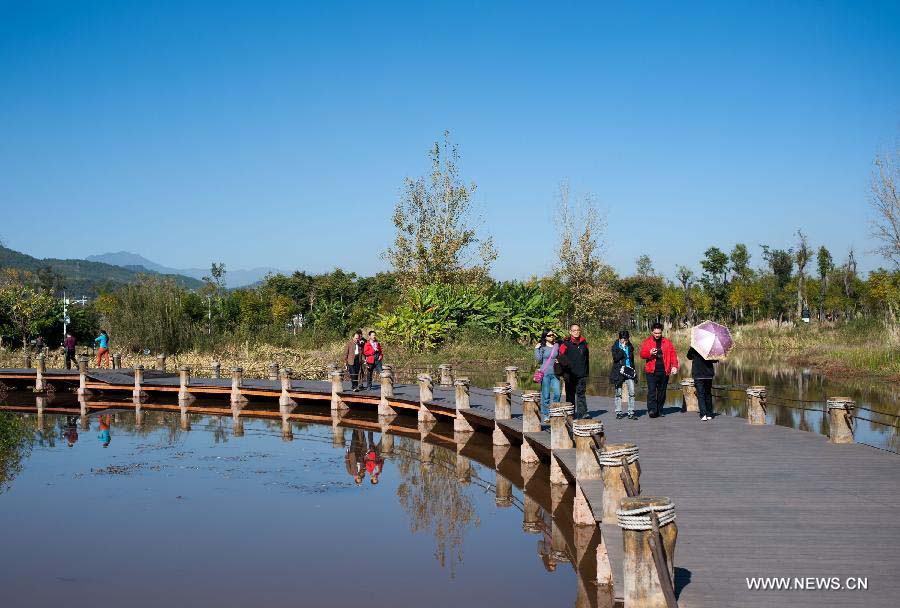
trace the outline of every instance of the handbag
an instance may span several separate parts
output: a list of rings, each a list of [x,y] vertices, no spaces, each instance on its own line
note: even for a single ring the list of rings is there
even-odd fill
[[[542,383],[543,378],[549,365],[551,361],[555,361],[558,349],[558,345],[554,345],[553,349],[550,356],[541,368],[535,371],[533,378],[534,382],[539,384]]]
[[[635,368],[626,365],[622,365],[620,369],[620,374],[626,379],[632,380],[636,378],[636,372]]]

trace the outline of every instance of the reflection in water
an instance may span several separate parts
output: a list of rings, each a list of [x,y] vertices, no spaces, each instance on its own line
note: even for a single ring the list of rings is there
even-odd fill
[[[34,442],[35,430],[33,419],[7,412],[0,412],[0,494],[6,491],[12,482],[22,469],[22,462],[29,457]]]
[[[110,433],[111,416],[107,415],[101,415],[99,419],[99,431],[98,438],[100,441],[103,448],[107,448],[111,441],[111,431]]]

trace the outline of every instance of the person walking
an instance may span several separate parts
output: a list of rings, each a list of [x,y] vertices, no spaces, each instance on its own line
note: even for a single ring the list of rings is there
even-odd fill
[[[575,418],[587,418],[586,388],[589,371],[589,350],[587,342],[581,334],[581,328],[577,323],[570,326],[569,334],[559,347],[559,355],[564,358],[563,364],[566,396],[567,400],[575,405]]]
[[[666,392],[669,376],[677,373],[679,365],[675,349],[671,341],[662,336],[663,328],[662,323],[656,322],[651,326],[651,335],[642,343],[640,357],[646,361],[644,369],[648,388],[647,405],[649,418],[655,418],[660,416],[665,402]]]
[[[636,371],[634,365],[634,348],[630,340],[630,334],[626,329],[619,332],[618,339],[611,345],[612,362],[609,379],[611,384],[615,387],[615,414],[617,419],[624,418],[626,414],[622,411],[623,384],[628,392],[628,400],[627,417],[633,420],[637,418],[634,412],[635,402],[635,387]]]
[[[363,359],[364,341],[362,337],[362,331],[357,329],[354,333],[351,339],[347,344],[345,350],[345,362],[351,381],[351,387],[353,392],[359,392],[359,385],[361,365]]]
[[[692,369],[691,373],[695,386],[698,400],[699,412],[701,421],[708,421],[713,419],[712,396],[712,384],[715,373],[714,365],[718,361],[711,359],[706,359],[697,351],[692,346],[687,353],[687,358],[692,361]]]
[[[533,380],[541,385],[541,402],[540,406],[543,423],[548,423],[550,403],[559,402],[561,395],[560,378],[555,374],[554,367],[559,351],[560,346],[556,341],[556,334],[551,330],[546,330],[542,333],[540,341],[536,347],[534,355],[538,367]]]
[[[364,345],[363,352],[366,364],[366,389],[371,389],[373,372],[382,372],[383,352],[380,343],[378,342],[376,332],[373,330],[368,332],[368,339]]]
[[[105,357],[108,368],[111,368],[110,358],[108,349],[109,337],[105,330],[101,330],[100,335],[93,341],[98,345],[97,358],[97,367],[101,368],[101,360]]]
[[[72,369],[73,363],[75,367],[77,367],[76,356],[76,340],[72,333],[68,332],[65,337],[63,343],[65,354],[65,365],[66,369]]]

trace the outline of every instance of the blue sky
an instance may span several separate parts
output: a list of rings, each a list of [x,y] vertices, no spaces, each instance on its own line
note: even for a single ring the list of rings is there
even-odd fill
[[[75,257],[125,249],[173,267],[205,266],[217,259],[234,268],[269,266],[324,271],[337,265],[366,275],[386,267],[377,254],[393,239],[390,217],[404,177],[427,172],[427,147],[447,128],[461,148],[463,174],[478,184],[476,199],[501,252],[493,274],[502,279],[549,272],[554,260],[553,213],[559,180],[568,179],[574,192],[593,192],[607,216],[606,259],[622,272],[632,272],[637,255],[647,252],[668,276],[680,262],[696,267],[703,249],[746,241],[759,264],[758,244],[789,246],[798,227],[841,259],[853,245],[865,270],[884,263],[869,253],[866,199],[873,156],[894,147],[900,136],[900,2],[593,3],[411,2],[0,2],[0,237],[6,245],[36,256]]]

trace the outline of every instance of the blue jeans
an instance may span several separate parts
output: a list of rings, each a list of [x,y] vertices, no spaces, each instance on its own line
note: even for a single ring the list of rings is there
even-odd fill
[[[546,418],[549,414],[549,409],[550,403],[559,402],[561,395],[561,387],[559,378],[552,373],[546,373],[543,377],[541,384],[541,415]]]
[[[625,379],[622,385],[627,385],[628,393],[628,412],[633,414],[635,406],[635,383],[634,379]],[[623,386],[618,386],[615,391],[615,412],[617,413],[622,412],[622,398]]]

